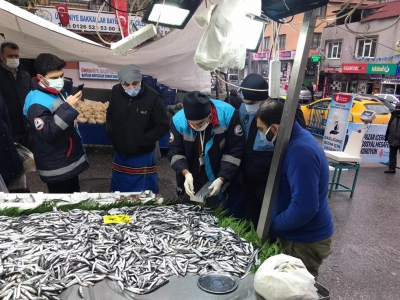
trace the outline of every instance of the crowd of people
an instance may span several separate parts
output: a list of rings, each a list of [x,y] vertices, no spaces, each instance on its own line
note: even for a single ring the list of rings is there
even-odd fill
[[[284,107],[283,100],[271,99],[268,94],[268,84],[262,76],[255,74],[248,75],[241,84],[243,99],[239,98],[236,91],[231,91],[231,104],[210,98],[205,94],[195,91],[188,93],[183,99],[183,109],[174,116],[170,125],[160,94],[144,82],[139,68],[135,65],[126,65],[118,72],[119,82],[112,89],[106,117],[106,132],[114,146],[114,158],[110,190],[124,192],[151,190],[158,194],[158,181],[154,150],[158,140],[170,131],[168,158],[175,173],[179,196],[188,199],[209,183],[207,205],[217,207],[235,201],[244,204],[247,218],[257,227],[262,203]],[[12,43],[3,43],[1,47],[0,86],[0,172],[6,185],[16,178],[23,168],[14,143],[20,143],[32,150],[38,174],[50,193],[67,193],[80,192],[79,175],[90,167],[76,121],[82,91],[69,96],[64,90],[64,73],[65,61],[52,54],[42,53],[35,60],[36,76],[32,78],[19,68],[19,47]],[[283,252],[302,259],[310,272],[316,277],[322,261],[330,254],[333,230],[333,223],[327,200],[329,176],[328,163],[323,151],[310,133],[304,129],[305,121],[301,111],[298,107],[287,154],[284,160],[281,181],[271,222],[270,236],[277,239]]]

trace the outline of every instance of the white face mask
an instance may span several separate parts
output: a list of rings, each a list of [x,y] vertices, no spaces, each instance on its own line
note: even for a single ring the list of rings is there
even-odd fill
[[[47,79],[47,80],[49,83],[48,87],[51,88],[58,90],[56,91],[61,91],[63,89],[64,85],[64,77],[56,79]]]
[[[266,134],[262,133],[264,132],[259,131],[260,138],[263,143],[267,146],[272,147],[274,147],[274,143],[272,141],[268,141],[266,137]]]
[[[9,67],[11,69],[16,69],[19,65],[19,59],[13,59],[7,58],[6,61],[7,59],[6,66]]]
[[[202,126],[200,128],[196,129],[191,125],[192,129],[196,131],[200,132],[205,130],[209,124],[208,122],[206,123]]]
[[[259,109],[260,105],[258,104],[245,104],[246,110],[249,114],[256,114]]]
[[[269,142],[274,143],[276,139],[277,136],[275,134],[271,141],[269,141]],[[267,137],[268,134],[272,127],[273,126],[270,126],[265,134],[265,138],[266,136]],[[266,138],[267,140],[268,141],[268,139]]]

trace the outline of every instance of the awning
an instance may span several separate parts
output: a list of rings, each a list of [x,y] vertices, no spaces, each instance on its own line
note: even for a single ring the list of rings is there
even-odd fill
[[[189,91],[196,90],[210,92],[210,73],[202,70],[195,65],[193,58],[198,43],[204,31],[192,19],[183,30],[174,30],[161,39],[137,50],[132,51],[125,56],[113,56],[111,50],[57,25],[43,19],[4,0],[0,0],[0,33],[4,34],[6,40],[15,42],[20,48],[21,58],[36,58],[38,54],[45,52],[52,53],[67,61],[85,61],[92,62],[117,72],[124,65],[133,63],[139,66],[143,74],[150,75],[157,78],[159,82],[171,87]],[[198,10],[205,9],[204,2]]]

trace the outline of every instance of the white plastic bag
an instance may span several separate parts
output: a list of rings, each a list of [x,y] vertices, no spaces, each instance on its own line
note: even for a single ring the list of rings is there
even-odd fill
[[[198,45],[194,58],[196,64],[204,70],[209,71],[219,70],[225,72],[230,68],[244,69],[246,53],[246,39],[252,20],[246,16],[248,14],[261,15],[261,0],[221,0],[216,7],[212,6],[209,9],[194,16],[194,20],[202,27],[208,25]]]
[[[17,150],[21,160],[23,164],[23,170],[18,178],[22,178],[20,177],[27,174],[27,173],[34,172],[36,171],[34,157],[32,152],[28,149],[19,144],[15,144]]]
[[[267,300],[311,300],[318,299],[317,289],[314,287],[315,281],[313,275],[309,273],[301,260],[297,258],[283,254],[280,254],[269,258],[260,266],[255,275],[254,282],[254,287],[257,293],[259,294]]]
[[[9,193],[8,189],[0,173],[0,192]]]

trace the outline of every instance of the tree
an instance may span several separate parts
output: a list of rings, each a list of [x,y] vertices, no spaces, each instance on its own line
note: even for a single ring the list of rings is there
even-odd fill
[[[36,0],[5,0],[7,1],[14,5],[21,7],[25,7],[30,8],[38,4]]]

